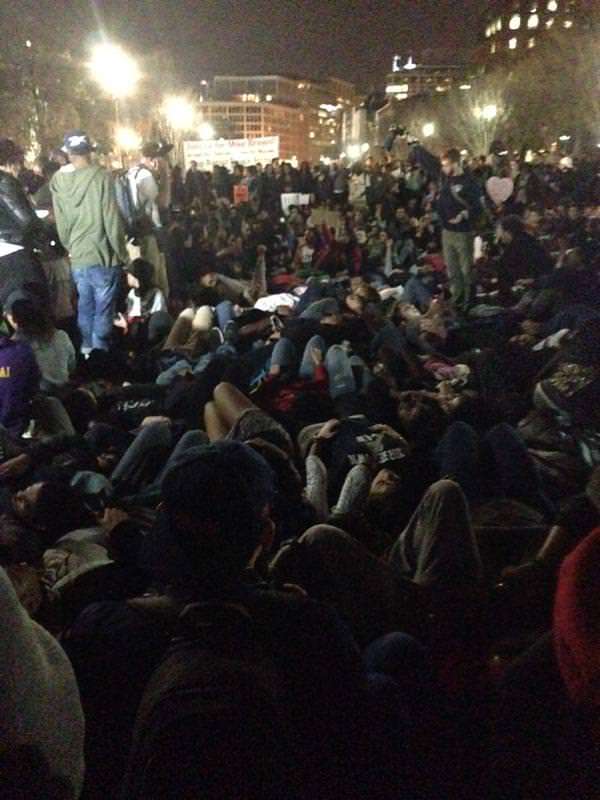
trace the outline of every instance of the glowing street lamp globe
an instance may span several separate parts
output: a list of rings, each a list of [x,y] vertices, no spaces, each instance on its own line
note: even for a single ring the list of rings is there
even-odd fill
[[[483,107],[476,107],[473,112],[475,117],[482,120],[491,121],[497,117],[498,111],[496,104],[490,104]]]
[[[116,100],[131,96],[135,91],[141,76],[139,68],[135,60],[123,50],[120,46],[106,42],[94,46],[91,55],[91,59],[88,63],[88,69],[92,77],[104,91]]]
[[[214,127],[211,123],[207,122],[203,122],[199,127],[198,132],[199,138],[203,141],[207,141],[215,139],[216,133]]]
[[[127,153],[137,150],[141,147],[142,140],[140,135],[133,129],[126,127],[119,127],[115,132],[115,141],[120,150]]]
[[[162,109],[163,113],[166,118],[169,125],[175,130],[185,131],[193,128],[195,120],[195,110],[193,105],[189,100],[184,97],[178,96],[173,96],[165,99]]]
[[[422,128],[422,133],[425,138],[429,138],[435,134],[435,123],[425,123]]]

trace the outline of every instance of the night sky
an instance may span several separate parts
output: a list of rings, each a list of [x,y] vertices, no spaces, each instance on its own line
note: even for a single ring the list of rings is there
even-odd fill
[[[32,3],[28,0],[17,0],[11,7],[12,11],[32,5],[38,23],[44,15],[49,23],[76,34],[81,43],[98,27],[96,19],[102,20],[107,30],[143,55],[145,50],[166,49],[174,55],[178,76],[183,83],[191,84],[216,73],[247,74],[289,73],[318,77],[330,75],[355,81],[364,92],[374,85],[381,85],[395,53],[407,54],[411,51],[417,55],[425,48],[432,50],[431,59],[443,61],[475,44],[478,27],[477,18],[468,16],[481,12],[482,4],[476,0],[401,0],[394,2],[379,0],[211,0],[48,0]]]

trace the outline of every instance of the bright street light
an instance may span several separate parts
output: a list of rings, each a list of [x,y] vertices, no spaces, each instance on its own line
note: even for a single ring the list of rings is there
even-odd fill
[[[475,117],[479,119],[483,119],[487,121],[490,121],[496,118],[497,114],[497,106],[494,104],[490,104],[481,108],[479,107],[475,108],[473,112]]]
[[[116,128],[115,135],[115,141],[120,150],[124,152],[131,152],[140,148],[142,140],[141,137],[134,129],[126,127]]]
[[[423,137],[428,138],[434,135],[435,131],[435,124],[430,122],[431,123],[425,123],[422,128]]]
[[[561,135],[559,138],[560,141],[566,142],[571,140],[571,136],[569,135]]]
[[[186,131],[194,128],[195,116],[195,110],[193,105],[187,98],[180,96],[172,96],[165,98],[162,107],[162,112],[166,118],[169,125],[173,130]]]
[[[350,159],[355,160],[359,159],[361,155],[361,146],[358,144],[352,144],[347,147],[347,154]]]
[[[216,135],[215,128],[210,122],[204,122],[200,124],[198,131],[199,138],[204,141],[208,141],[214,139]]]
[[[92,51],[91,59],[87,66],[92,77],[104,91],[116,100],[130,96],[134,93],[141,76],[139,68],[135,60],[124,51],[120,46],[105,42],[95,46]]]

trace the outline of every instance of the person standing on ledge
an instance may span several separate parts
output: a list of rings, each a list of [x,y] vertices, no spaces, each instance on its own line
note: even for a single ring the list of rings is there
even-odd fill
[[[473,285],[472,271],[474,260],[474,223],[481,211],[481,191],[470,173],[463,169],[460,152],[454,148],[448,149],[439,159],[409,137],[408,142],[412,147],[412,159],[418,164],[434,179],[440,182],[436,206],[442,226],[442,239],[443,255],[447,270],[452,300],[455,310],[463,313],[467,311],[471,300]]]
[[[93,349],[110,350],[116,299],[122,267],[128,260],[124,229],[117,204],[113,180],[109,172],[92,162],[93,144],[84,131],[71,131],[64,136],[64,147],[71,161],[52,177],[51,186],[55,217],[60,240],[70,255],[73,275],[78,294],[78,323],[82,339],[81,352],[86,357]]]

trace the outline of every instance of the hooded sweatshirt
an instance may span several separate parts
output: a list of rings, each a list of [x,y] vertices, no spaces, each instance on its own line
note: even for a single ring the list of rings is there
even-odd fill
[[[33,748],[43,756],[52,777],[68,781],[76,798],[82,791],[84,764],[84,721],[77,684],[68,658],[53,636],[31,619],[19,601],[6,572],[0,567],[0,629],[3,634],[0,638],[0,752],[6,750],[16,754],[19,747]]]
[[[69,251],[73,268],[83,268],[93,266],[115,267],[128,261],[124,230],[117,203],[113,179],[107,171],[97,165],[89,165],[78,169],[69,166],[61,169],[53,176],[50,186],[53,196],[54,210],[59,237],[64,247]]]
[[[596,528],[570,553],[561,566],[555,600],[553,629],[555,650],[561,674],[569,696],[576,705],[596,709],[600,708],[600,595],[598,576],[600,569],[600,528]]]
[[[30,416],[30,403],[38,389],[40,375],[36,360],[30,345],[25,342],[12,340],[0,335],[0,424],[6,428],[13,436],[20,436],[28,423]]]

